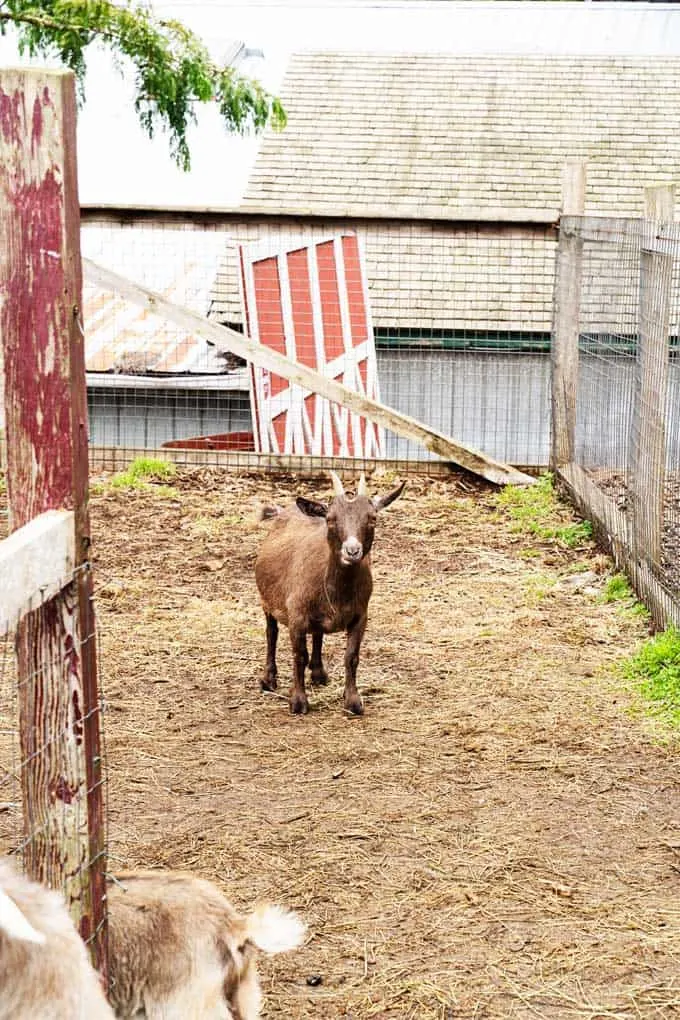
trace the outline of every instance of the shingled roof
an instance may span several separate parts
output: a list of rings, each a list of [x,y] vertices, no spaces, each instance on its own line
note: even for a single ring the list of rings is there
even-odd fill
[[[643,185],[671,183],[680,167],[680,57],[506,56],[308,52],[292,57],[281,93],[289,120],[283,133],[266,133],[241,206],[243,210],[296,215],[397,216],[432,219],[551,220],[559,211],[562,167],[567,156],[588,157],[587,213],[640,215]]]

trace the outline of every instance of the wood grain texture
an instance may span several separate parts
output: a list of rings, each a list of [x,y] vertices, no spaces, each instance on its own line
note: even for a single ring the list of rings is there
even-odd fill
[[[91,574],[89,568],[89,527],[87,497],[87,411],[81,307],[80,229],[76,164],[76,100],[73,74],[40,70],[4,70],[0,77],[0,162],[5,170],[0,181],[0,231],[6,242],[0,255],[0,332],[4,346],[8,492],[11,530],[49,509],[70,509],[74,513],[75,572],[61,593],[24,617],[18,628],[19,696],[28,872],[32,877],[63,888],[84,938],[98,932],[93,944],[96,963],[104,963],[104,885],[102,781]]]

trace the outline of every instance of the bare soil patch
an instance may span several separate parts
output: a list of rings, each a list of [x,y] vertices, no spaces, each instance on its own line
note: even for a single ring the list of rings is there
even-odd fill
[[[288,501],[297,493],[327,497],[331,488],[325,479],[238,477],[207,470],[181,473],[178,501],[141,493],[107,493],[92,500],[101,665],[105,693],[112,866],[186,867],[218,881],[237,904],[247,909],[256,899],[272,899],[299,910],[310,926],[304,949],[262,964],[267,1017],[426,1020],[458,1018],[654,1018],[680,1015],[680,798],[676,748],[655,742],[649,727],[626,712],[628,699],[602,675],[645,634],[644,624],[593,594],[611,567],[593,546],[567,552],[520,535],[492,507],[489,490],[461,480],[410,479],[403,497],[380,517],[374,555],[375,591],[358,676],[367,714],[351,719],[342,713],[342,635],[325,641],[331,685],[312,692],[309,716],[292,717],[285,699],[291,667],[286,631],[281,633],[279,663],[281,697],[261,694],[258,683],[264,663],[264,625],[252,569],[264,527],[254,520],[257,501]],[[593,572],[585,586],[578,583],[583,570]]]

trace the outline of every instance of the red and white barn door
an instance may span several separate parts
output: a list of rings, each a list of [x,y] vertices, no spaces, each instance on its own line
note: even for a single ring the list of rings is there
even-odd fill
[[[274,247],[244,246],[240,248],[241,293],[245,326],[251,339],[311,368],[376,401],[380,400],[375,348],[363,259],[358,236],[345,232],[330,239]],[[359,457],[384,457],[384,430],[367,419],[262,368],[251,366],[251,403],[256,450],[262,452]]]

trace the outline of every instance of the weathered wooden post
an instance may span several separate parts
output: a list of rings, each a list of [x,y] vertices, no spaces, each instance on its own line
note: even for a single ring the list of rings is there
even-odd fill
[[[574,461],[576,421],[576,400],[578,379],[580,308],[583,241],[578,231],[565,217],[582,216],[585,209],[586,161],[582,159],[568,159],[564,166],[562,186],[562,205],[556,266],[553,331],[551,353],[552,421],[551,463],[553,471]]]
[[[630,452],[634,553],[638,565],[643,559],[656,567],[661,559],[666,451],[666,422],[668,383],[670,310],[673,264],[673,238],[663,228],[674,220],[674,190],[671,185],[645,189],[645,220],[640,258],[639,332]]]
[[[73,74],[22,69],[0,71],[0,334],[4,350],[7,474],[11,531],[48,509],[73,509],[75,525],[75,571],[61,592],[25,616],[17,628],[20,730],[27,869],[32,877],[64,890],[83,937],[92,945],[95,964],[105,970],[104,829],[95,632],[89,552],[87,415],[81,307],[80,229],[76,166],[76,106]]]

